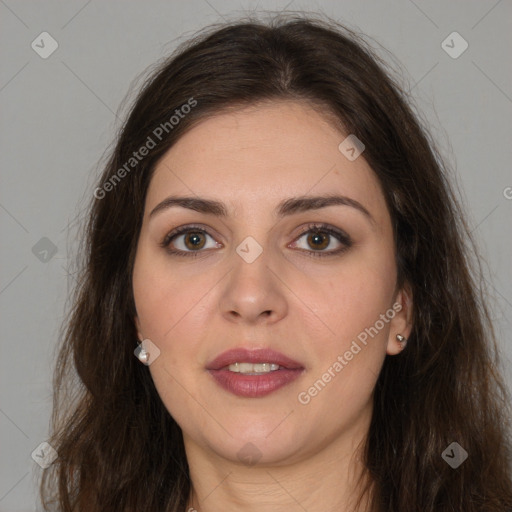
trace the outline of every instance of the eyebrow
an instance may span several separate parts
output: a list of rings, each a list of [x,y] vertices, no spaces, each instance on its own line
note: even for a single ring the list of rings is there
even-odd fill
[[[340,195],[325,195],[323,196],[307,196],[293,197],[285,200],[278,204],[276,211],[277,216],[281,218],[287,216],[308,211],[316,210],[332,206],[348,206],[360,211],[370,222],[375,223],[374,219],[368,210],[359,202],[351,198]],[[151,212],[149,216],[151,219],[155,214],[176,206],[196,211],[200,213],[213,215],[224,218],[228,217],[228,211],[224,203],[214,200],[196,197],[187,197],[169,196],[157,205]]]

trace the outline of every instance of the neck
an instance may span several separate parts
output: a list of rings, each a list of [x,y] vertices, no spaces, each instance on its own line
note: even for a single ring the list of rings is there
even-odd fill
[[[356,505],[363,486],[369,481],[361,456],[366,434],[366,430],[364,435],[346,434],[333,441],[326,441],[325,446],[290,463],[276,462],[272,464],[248,466],[222,457],[215,453],[203,449],[184,436],[191,481],[191,491],[186,512],[215,512],[219,510],[243,512],[288,512],[292,510],[306,510],[310,512],[337,512],[341,511],[360,512],[370,512],[367,502],[367,496]]]

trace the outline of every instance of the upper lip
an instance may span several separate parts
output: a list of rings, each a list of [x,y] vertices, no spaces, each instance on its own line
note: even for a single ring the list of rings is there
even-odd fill
[[[251,350],[244,348],[234,348],[222,353],[206,365],[208,370],[219,370],[232,364],[245,362],[250,363],[273,363],[288,369],[300,369],[304,368],[301,364],[278,352],[268,348],[253,349]]]

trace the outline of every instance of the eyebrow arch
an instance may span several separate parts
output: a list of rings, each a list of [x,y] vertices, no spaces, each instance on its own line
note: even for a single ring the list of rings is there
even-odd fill
[[[276,209],[276,213],[279,218],[303,212],[321,209],[326,207],[338,205],[347,206],[354,208],[363,214],[370,222],[375,223],[374,219],[368,210],[359,202],[349,197],[338,195],[325,195],[323,196],[303,196],[290,198],[279,203]],[[165,199],[156,206],[151,212],[149,216],[150,218],[159,212],[163,211],[174,206],[177,206],[203,213],[225,218],[229,215],[225,204],[218,201],[195,197],[184,197],[170,196]]]

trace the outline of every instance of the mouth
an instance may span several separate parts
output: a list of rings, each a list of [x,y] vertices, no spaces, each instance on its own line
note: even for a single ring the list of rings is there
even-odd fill
[[[249,350],[245,349],[233,349],[223,353],[208,364],[206,369],[218,385],[229,392],[238,396],[253,398],[265,396],[279,389],[293,381],[301,375],[305,369],[301,364],[278,352],[268,349]]]

